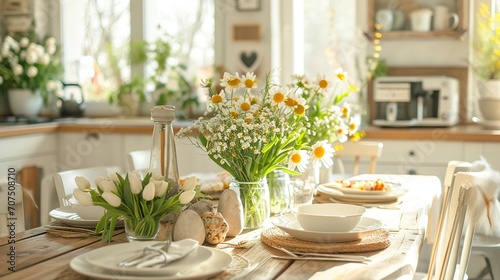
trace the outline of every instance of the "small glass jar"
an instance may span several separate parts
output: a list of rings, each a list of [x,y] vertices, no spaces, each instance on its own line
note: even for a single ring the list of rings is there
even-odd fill
[[[243,182],[233,179],[230,184],[230,188],[236,191],[241,199],[244,214],[244,229],[254,229],[262,227],[267,219],[270,217],[270,201],[269,190],[266,178],[265,178],[256,182]]]

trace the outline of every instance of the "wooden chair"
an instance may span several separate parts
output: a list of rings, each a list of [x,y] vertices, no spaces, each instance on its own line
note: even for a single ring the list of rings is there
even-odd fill
[[[352,171],[349,175],[357,175],[359,171],[360,162],[362,158],[367,158],[370,164],[369,167],[369,173],[375,173],[377,159],[382,155],[383,144],[379,142],[361,141],[357,142],[347,142],[340,144],[341,148],[337,150],[335,154],[335,158],[338,168],[340,174],[346,174],[343,159],[350,158],[354,158]]]
[[[96,177],[101,176],[107,176],[108,174],[116,172],[121,173],[121,168],[117,166],[102,166],[98,167],[95,167],[79,169],[63,171],[54,174],[53,177],[55,187],[59,201],[60,207],[67,206],[69,205],[68,198],[72,196],[73,190],[77,187],[74,179],[77,176],[81,176],[86,177],[94,188],[96,187],[94,181]]]
[[[145,175],[149,170],[151,151],[149,150],[139,150],[135,151],[132,151],[128,153],[127,157],[130,170],[134,170],[139,172],[143,175]]]
[[[477,208],[476,201],[478,193],[477,186],[484,183],[484,179],[478,172],[458,172],[454,176],[452,185],[443,193],[443,204],[441,208],[441,213],[430,261],[428,271],[426,278],[443,280],[448,279],[465,279],[471,250],[475,227],[475,222],[477,214]],[[417,275],[415,279],[422,279],[421,275]]]
[[[14,229],[14,233],[20,232],[25,230],[25,220],[23,198],[23,189],[20,184],[14,184],[14,192],[9,187],[8,182],[6,177],[2,177],[0,180],[0,237],[7,236],[11,234],[11,230]],[[13,228],[9,226],[12,222],[16,226]]]

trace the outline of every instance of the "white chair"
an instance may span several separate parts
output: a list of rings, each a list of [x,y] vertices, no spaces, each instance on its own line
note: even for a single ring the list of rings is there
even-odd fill
[[[373,174],[375,173],[376,166],[377,160],[382,154],[383,144],[379,142],[363,141],[359,141],[355,142],[346,142],[341,144],[342,148],[335,152],[335,158],[337,165],[338,163],[339,174],[346,174],[343,159],[350,158],[354,158],[352,171],[349,175],[357,175],[359,171],[360,162],[362,158],[367,158],[369,161],[369,169],[368,173]]]
[[[336,147],[334,162],[335,163],[329,170],[321,169],[320,172],[320,183],[324,183],[341,179],[345,179],[358,174],[360,165],[362,159],[367,159],[369,162],[369,166],[368,173],[373,174],[375,173],[377,160],[381,155],[383,147],[383,144],[379,142],[363,141],[358,141],[356,142],[347,142],[339,144],[337,143],[333,145]],[[344,164],[347,163],[351,164],[352,161],[353,168],[351,172],[346,172]]]
[[[67,198],[72,196],[73,190],[77,187],[74,179],[77,176],[81,176],[86,177],[94,188],[96,187],[94,181],[96,177],[101,176],[106,176],[111,173],[115,173],[116,172],[121,173],[121,168],[117,166],[101,166],[99,167],[95,167],[79,169],[63,171],[54,174],[53,177],[55,187],[59,201],[60,207],[68,206],[69,204]]]
[[[0,237],[10,235],[12,229],[15,229],[15,233],[20,232],[25,230],[24,206],[23,201],[23,190],[20,184],[14,184],[14,190],[10,189],[8,183],[7,178],[3,177],[0,180]],[[12,222],[16,226],[13,228],[9,226]]]
[[[139,150],[135,151],[132,151],[128,153],[127,157],[130,170],[134,170],[139,172],[143,175],[145,175],[149,170],[151,151],[149,150]]]
[[[477,206],[476,201],[478,193],[477,185],[484,184],[484,179],[478,172],[458,172],[454,177],[453,184],[443,196],[443,204],[441,208],[441,213],[436,236],[426,277],[428,279],[437,279],[441,280],[456,279],[460,280],[465,279],[471,250],[472,241],[474,234],[477,211]],[[414,278],[421,279],[422,275],[419,274]],[[461,248],[461,242],[464,242]]]
[[[471,255],[477,255],[483,257],[486,265],[476,278],[481,279],[488,274],[491,276],[491,279],[500,279],[500,266],[492,265],[492,260],[497,259],[500,255],[500,238],[492,236],[484,236],[486,235],[475,233],[472,243]],[[454,174],[461,171],[469,171],[473,163],[461,161],[449,161],[448,168],[444,180],[444,186],[443,193],[447,193],[454,180]]]

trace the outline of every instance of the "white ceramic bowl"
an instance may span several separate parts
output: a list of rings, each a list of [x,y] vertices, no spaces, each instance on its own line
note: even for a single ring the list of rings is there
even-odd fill
[[[478,103],[481,114],[485,120],[500,120],[500,99],[486,98],[479,98]]]
[[[348,204],[326,203],[328,204],[317,204],[303,205],[299,206],[295,214],[300,225],[304,230],[322,232],[347,232],[352,230],[357,226],[366,210],[366,207]]]
[[[93,206],[95,205],[89,206],[83,206],[79,204],[71,204],[72,208],[75,213],[81,218],[85,220],[100,220],[103,215],[104,215],[105,211],[104,207],[98,206]]]

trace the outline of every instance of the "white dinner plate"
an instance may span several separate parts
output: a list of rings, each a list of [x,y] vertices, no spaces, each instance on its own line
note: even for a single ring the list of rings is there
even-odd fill
[[[154,268],[120,267],[118,264],[123,261],[143,252],[143,250],[146,246],[158,243],[158,242],[152,241],[150,242],[136,242],[116,244],[96,249],[86,254],[86,258],[87,262],[97,267],[118,272],[124,275],[128,275],[147,276],[172,275],[178,272],[189,270],[193,264],[200,264],[211,257],[213,253],[207,248],[202,246],[198,246],[184,257],[183,258],[172,262],[161,268]]]
[[[232,257],[228,253],[212,248],[204,247],[212,252],[212,256],[207,260],[201,263],[202,264],[193,263],[192,269],[172,275],[152,276],[140,276],[141,279],[156,280],[181,280],[204,279],[214,276],[224,271],[232,262]],[[86,261],[86,253],[76,257],[71,260],[70,265],[71,268],[78,273],[86,276],[101,279],[133,280],[139,279],[137,275],[125,275],[118,271],[109,270],[101,267],[97,267]]]
[[[362,203],[365,202],[391,202],[396,200],[407,192],[407,190],[402,188],[401,191],[395,191],[385,195],[356,194],[344,193],[336,189],[323,186],[324,185],[318,185],[318,191],[334,198],[337,200],[340,200],[346,202]]]
[[[59,221],[66,223],[66,224],[78,227],[90,228],[94,228],[98,224],[99,220],[85,220],[75,213],[71,206],[63,206],[65,207],[56,208],[49,212],[49,215],[53,218]]]
[[[402,193],[406,192],[404,188],[398,183],[384,182],[387,189],[383,191],[377,190],[363,190],[355,188],[350,188],[342,187],[339,183],[333,182],[328,182],[328,183],[321,184],[325,187],[335,189],[345,194],[358,195],[375,195],[388,196],[393,195],[398,193]],[[374,180],[353,180],[345,179],[351,182],[357,182],[361,183],[363,182],[376,181]]]
[[[370,232],[380,228],[383,224],[378,220],[367,217],[363,217],[359,224],[351,231],[347,232],[320,232],[304,230],[299,224],[294,214],[287,214],[274,218],[272,221],[273,224],[287,233],[298,239],[313,242],[341,242],[352,241],[361,239],[362,234]]]

